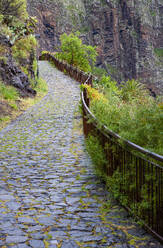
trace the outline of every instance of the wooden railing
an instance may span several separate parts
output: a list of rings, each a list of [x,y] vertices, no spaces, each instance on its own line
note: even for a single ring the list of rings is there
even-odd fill
[[[130,210],[134,208],[134,214],[144,221],[144,226],[154,234],[159,240],[163,242],[163,156],[151,152],[127,140],[123,139],[117,134],[110,130],[105,126],[100,125],[100,129],[99,127],[97,119],[92,113],[89,108],[90,100],[85,88],[81,95],[83,107],[83,120],[84,132],[86,136],[91,132],[92,132],[97,136],[104,151],[107,160],[107,164],[105,167],[105,172],[108,177],[113,177],[117,171],[118,172],[119,178],[119,189],[122,196],[127,196],[127,205],[124,206]],[[71,77],[83,84],[88,84],[92,85],[93,76],[85,73],[63,62],[58,60],[53,56],[47,53],[40,57],[41,60],[46,60],[50,61],[60,70],[66,73]],[[91,119],[91,122],[87,121]]]

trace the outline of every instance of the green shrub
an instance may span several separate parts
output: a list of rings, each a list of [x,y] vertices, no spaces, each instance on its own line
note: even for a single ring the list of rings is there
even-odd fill
[[[65,33],[60,37],[61,45],[60,50],[61,48],[61,52],[56,53],[56,57],[59,59],[65,60],[68,63],[79,68],[84,71],[87,72],[91,71],[94,66],[94,64],[96,60],[97,53],[96,51],[96,47],[93,47],[89,45],[84,45],[79,37],[80,33],[78,32],[77,32],[74,34],[72,33],[68,35]]]
[[[26,0],[0,0],[0,15],[3,15],[3,20],[8,26],[11,23],[14,18],[22,19],[23,20],[27,17],[26,4]]]
[[[91,104],[90,108],[97,118],[99,122],[105,125],[110,129],[114,131],[120,135],[120,136],[156,153],[163,154],[163,110],[162,106],[161,99],[157,100],[150,96],[144,88],[143,86],[133,80],[128,81],[122,85],[120,90],[117,89],[115,84],[108,84],[107,90],[105,90],[104,97],[92,97]],[[105,96],[105,100],[103,99]]]
[[[7,64],[7,57],[3,56],[0,56],[0,60],[3,61],[4,64]],[[0,48],[1,49],[1,45]],[[0,52],[1,54],[1,51]]]
[[[41,78],[38,78],[37,81],[37,83],[34,88],[37,92],[38,93],[46,93],[48,91],[48,87],[46,81]]]
[[[93,133],[93,135],[89,135],[86,141],[86,147],[88,152],[91,157],[95,170],[96,174],[105,182],[109,192],[111,192],[115,199],[117,199],[124,206],[128,207],[135,216],[138,216],[143,219],[148,218],[148,212],[151,208],[152,200],[155,207],[156,205],[156,192],[153,192],[153,198],[149,202],[149,192],[152,192],[152,187],[153,187],[151,183],[149,184],[151,180],[155,182],[156,185],[160,183],[159,180],[160,180],[153,171],[149,171],[149,168],[144,169],[144,182],[139,189],[137,187],[136,174],[139,175],[139,170],[141,171],[143,169],[135,167],[135,162],[130,160],[125,160],[125,164],[115,165],[113,170],[113,163],[111,166],[111,171],[109,167],[110,166],[109,161],[106,160],[106,155],[103,150],[105,150],[114,157],[112,161],[116,160],[117,151],[116,146],[113,142],[109,143],[106,143],[102,146],[100,142],[99,143],[100,138],[97,133]],[[139,190],[141,198],[138,202],[136,201],[133,202],[131,196],[136,195],[137,189]],[[147,213],[145,218],[144,213]]]
[[[92,160],[96,173],[97,174],[102,177],[104,177],[105,173],[104,174],[105,170],[106,164],[107,163],[103,149],[98,139],[99,138],[92,135],[89,135],[86,140],[86,146],[87,150],[90,155],[92,159]]]
[[[18,107],[16,103],[9,103],[9,106],[13,108],[14,110],[18,110]]]
[[[0,97],[7,100],[17,100],[19,96],[18,92],[13,86],[9,86],[4,84],[1,82],[0,83]]]
[[[143,97],[148,94],[146,89],[145,89],[144,85],[133,79],[122,83],[121,86],[121,91],[122,99],[126,101],[129,101],[133,99],[140,99],[138,98]]]
[[[155,48],[154,50],[155,54],[159,57],[163,57],[163,48]]]
[[[1,117],[0,115],[0,124],[2,122],[6,122],[10,121],[10,117],[9,116],[5,116]]]
[[[103,68],[98,67],[94,67],[92,71],[92,74],[96,76],[101,79],[102,76],[107,76],[107,73],[105,69]]]
[[[37,74],[37,70],[38,66],[36,56],[33,61],[32,69],[33,69],[35,77],[36,79]]]
[[[27,59],[30,55],[31,52],[34,52],[35,48],[36,50],[37,42],[34,36],[33,35],[29,35],[24,37],[23,37],[19,40],[17,40],[12,48],[12,51],[14,59],[21,64],[22,59]]]

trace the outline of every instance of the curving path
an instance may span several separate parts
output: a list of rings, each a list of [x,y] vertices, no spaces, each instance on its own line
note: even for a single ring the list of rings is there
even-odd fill
[[[81,116],[78,111],[78,107],[80,96],[79,84],[55,69],[51,65],[46,62],[40,62],[40,68],[41,76],[48,82],[49,88],[49,92],[40,103],[31,108],[15,121],[2,131],[0,133],[0,247],[25,248],[31,247],[38,248],[51,248],[60,247],[64,248],[89,247],[117,247],[131,248],[138,247],[142,248],[149,247],[157,248],[162,247],[159,243],[133,222],[123,208],[119,207],[105,190],[104,185],[101,184],[96,177],[91,166],[91,161],[85,150]]]

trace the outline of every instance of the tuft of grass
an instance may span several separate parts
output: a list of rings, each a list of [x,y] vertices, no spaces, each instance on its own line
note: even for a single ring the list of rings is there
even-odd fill
[[[10,121],[10,117],[8,116],[3,116],[5,117],[0,117],[0,122],[9,122]]]
[[[1,100],[5,103],[12,108],[9,112],[10,113],[1,113],[0,118],[0,130],[6,126],[9,122],[13,120],[21,114],[27,109],[38,102],[46,95],[48,91],[48,87],[45,81],[41,78],[40,77],[37,81],[37,85],[33,88],[37,91],[37,93],[36,97],[32,98],[20,98],[18,93],[16,89],[15,88],[11,86],[7,86],[1,82],[0,83],[0,100]],[[18,103],[19,101],[19,105]]]
[[[159,57],[163,57],[163,48],[155,48],[154,50],[155,54]]]
[[[45,81],[46,80],[41,79],[43,78],[38,78],[37,81],[37,83],[35,87],[34,88],[37,92],[37,94],[41,95],[39,94],[44,95],[46,92],[47,94],[48,88],[48,87]]]
[[[10,105],[14,110],[18,110],[18,107],[16,103],[9,103],[9,107]]]
[[[14,100],[14,101],[18,99],[19,98],[19,94],[17,90],[12,86],[10,86],[6,85],[1,82],[0,83],[0,97],[6,100]]]

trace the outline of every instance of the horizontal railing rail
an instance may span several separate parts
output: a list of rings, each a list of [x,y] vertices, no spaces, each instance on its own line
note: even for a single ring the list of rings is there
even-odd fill
[[[99,139],[105,153],[106,158],[108,162],[106,166],[105,171],[108,177],[115,177],[115,172],[118,173],[120,184],[119,188],[121,195],[127,196],[127,208],[134,209],[134,214],[144,221],[146,227],[163,242],[163,165],[163,156],[149,151],[129,141],[124,139],[104,125],[99,125],[99,122],[89,108],[90,102],[86,88],[81,92],[81,96],[83,107],[83,122],[84,132],[86,136],[91,132],[95,134]],[[93,76],[91,74],[87,74],[72,66],[60,61],[47,52],[40,57],[41,60],[47,60],[53,62],[58,69],[66,73],[71,77],[83,84],[88,84],[92,85]]]

